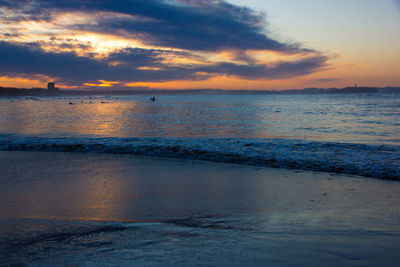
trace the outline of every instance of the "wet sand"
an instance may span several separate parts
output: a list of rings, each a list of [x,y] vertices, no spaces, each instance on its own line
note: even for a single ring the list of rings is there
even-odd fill
[[[400,183],[396,182],[333,174],[264,168],[197,161],[138,157],[125,155],[37,152],[0,152],[0,245],[3,249],[1,264],[21,263],[48,264],[108,264],[127,265],[131,264],[218,265],[317,265],[378,265],[395,266],[400,260],[397,250],[400,244]]]

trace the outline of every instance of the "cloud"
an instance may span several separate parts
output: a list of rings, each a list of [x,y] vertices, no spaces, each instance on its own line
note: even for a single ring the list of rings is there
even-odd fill
[[[17,1],[3,0],[0,4],[0,10],[13,11],[0,13],[0,21],[13,25],[27,21],[42,22],[62,28],[55,30],[53,34],[48,34],[46,40],[21,43],[24,35],[11,25],[8,33],[5,26],[2,36],[10,38],[0,42],[0,75],[32,77],[36,75],[45,75],[69,85],[95,84],[100,80],[124,83],[141,82],[158,82],[188,80],[204,80],[217,75],[232,76],[250,80],[259,79],[275,79],[290,78],[315,72],[325,66],[328,58],[317,51],[303,48],[297,44],[286,44],[273,39],[268,35],[264,16],[256,13],[248,8],[235,6],[221,0],[78,0],[21,0]],[[100,56],[93,55],[93,43],[89,41],[80,43],[79,38],[57,36],[58,32],[71,31],[77,35],[81,32],[87,33],[108,34],[122,37],[128,40],[138,40],[146,46],[140,47],[123,47],[115,48]],[[248,50],[271,51],[277,54],[288,55],[299,55],[297,59],[275,61],[274,63],[262,62],[246,54]],[[79,19],[65,25],[56,25],[57,16],[77,12],[94,19],[89,23]],[[235,57],[231,60],[217,59],[210,60],[211,54],[228,50]],[[180,58],[179,63],[169,60],[171,58]],[[9,32],[15,35],[15,41]],[[41,35],[46,37],[40,28]],[[3,14],[16,14],[11,16]]]
[[[86,82],[94,82],[98,80],[129,82],[159,82],[181,80],[202,80],[217,75],[235,76],[247,79],[258,79],[265,78],[274,79],[298,76],[311,73],[322,66],[327,59],[323,56],[317,56],[293,62],[281,62],[270,67],[261,64],[243,65],[228,63],[216,63],[205,66],[187,67],[173,67],[163,64],[158,56],[163,51],[140,49],[125,49],[118,53],[112,53],[107,59],[99,60],[78,56],[73,53],[59,53],[45,52],[32,45],[28,46],[16,45],[0,41],[0,75],[18,76],[22,73],[26,75],[44,75],[57,78],[70,85],[79,85]],[[119,62],[115,65],[111,63]]]
[[[208,67],[204,67],[198,69],[209,73],[222,74],[229,76],[234,76],[247,79],[263,79],[261,78],[276,79],[289,78],[309,74],[313,72],[317,69],[324,65],[327,59],[325,56],[320,55],[300,60],[288,62],[279,62],[271,66],[260,64],[243,65],[228,63],[221,63]]]
[[[110,60],[123,58],[125,64],[121,64],[114,66],[109,64],[109,59],[105,60],[97,60],[85,57],[80,57],[73,53],[59,53],[45,52],[32,46],[24,46],[12,44],[4,42],[0,42],[0,75],[19,76],[22,74],[33,76],[39,74],[57,78],[70,85],[79,85],[86,82],[94,82],[98,80],[119,81],[125,82],[148,81],[156,82],[161,81],[180,80],[184,79],[191,80],[197,80],[204,77],[200,75],[195,75],[197,70],[165,66],[165,69],[156,71],[152,70],[141,70],[137,67],[151,65],[159,65],[158,60],[152,57],[152,51],[142,51],[138,53],[129,54],[125,51],[111,56]]]
[[[314,79],[311,81],[319,83],[336,82],[340,80],[337,78],[321,78],[319,79]]]
[[[122,1],[108,0],[29,0],[11,1],[7,0],[0,5],[16,10],[22,10],[25,14],[37,19],[51,19],[51,11],[60,11],[64,12],[79,11],[91,13],[96,12],[114,12],[123,16],[116,16],[102,20],[98,20],[96,24],[78,25],[72,26],[84,30],[113,33],[118,32],[122,35],[131,35],[140,36],[142,40],[148,44],[194,50],[247,49],[263,49],[292,52],[300,50],[297,45],[281,43],[268,37],[264,32],[264,17],[255,13],[251,9],[235,6],[222,1],[183,1],[127,0]]]

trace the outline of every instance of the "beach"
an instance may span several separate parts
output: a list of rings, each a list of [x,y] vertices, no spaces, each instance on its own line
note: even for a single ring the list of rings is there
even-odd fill
[[[400,266],[400,57],[399,48],[400,0],[380,1],[341,1],[181,0],[104,0],[98,1],[0,0],[0,266],[322,266]]]
[[[219,263],[223,265],[261,265],[272,264],[280,266],[295,265],[319,266],[324,265],[376,265],[395,266],[400,259],[397,249],[400,244],[400,209],[399,200],[400,186],[399,182],[338,174],[259,167],[191,160],[104,154],[54,152],[0,151],[1,176],[0,203],[0,239],[2,265],[22,264],[135,265],[203,265]]]

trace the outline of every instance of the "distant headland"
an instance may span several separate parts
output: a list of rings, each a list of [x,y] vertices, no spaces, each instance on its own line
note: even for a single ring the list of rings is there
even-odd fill
[[[68,89],[62,90],[55,86],[55,82],[49,82],[47,88],[33,88],[29,89],[25,88],[4,87],[0,87],[0,96],[57,96],[80,95],[153,95],[176,94],[217,94],[215,95],[224,94],[347,94],[370,93],[400,93],[400,87],[359,87],[357,86],[341,88],[307,88],[301,89],[275,90],[236,90],[214,89],[188,89],[182,90],[160,89],[155,89],[143,87],[132,89],[97,90],[74,90]]]

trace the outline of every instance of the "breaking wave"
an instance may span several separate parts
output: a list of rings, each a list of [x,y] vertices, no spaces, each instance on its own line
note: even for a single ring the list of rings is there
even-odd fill
[[[362,144],[310,141],[286,139],[259,139],[237,138],[88,138],[51,138],[17,135],[0,135],[0,150],[7,151],[44,151],[79,152],[138,155],[200,160],[279,168],[307,170],[355,175],[385,179],[400,180],[400,146]]]

